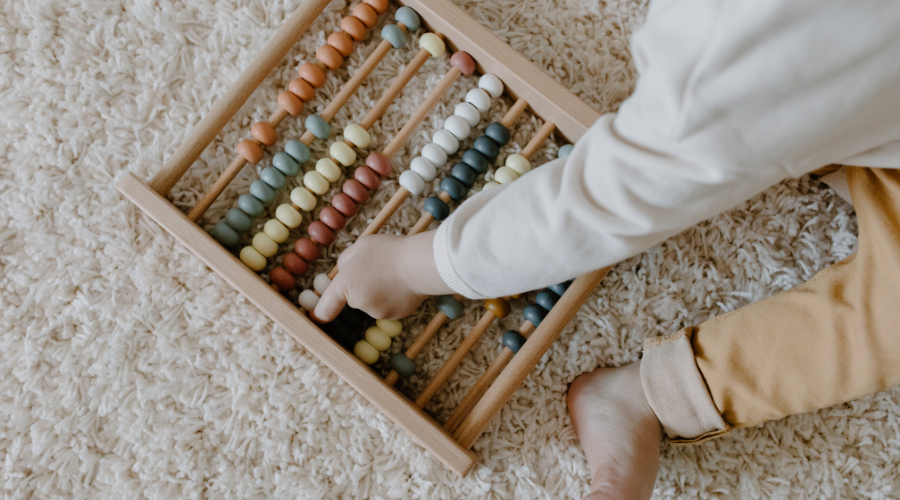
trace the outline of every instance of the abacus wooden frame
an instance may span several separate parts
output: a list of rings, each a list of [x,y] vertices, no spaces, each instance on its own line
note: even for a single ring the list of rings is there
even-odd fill
[[[294,304],[275,290],[166,199],[168,192],[264,78],[291,48],[327,4],[329,0],[305,0],[297,10],[192,132],[149,185],[131,173],[125,175],[116,187],[123,194],[302,345],[459,476],[466,476],[478,459],[469,448],[493,416],[499,411],[603,277],[604,269],[579,278],[533,334],[526,345],[456,431],[464,445],[454,439],[442,426],[311,322]],[[477,61],[479,72],[492,72],[502,79],[511,98],[525,98],[536,115],[555,124],[559,133],[573,143],[600,117],[596,112],[466,14],[449,0],[406,0],[401,2],[415,9],[431,29],[442,34],[450,47],[467,52]]]

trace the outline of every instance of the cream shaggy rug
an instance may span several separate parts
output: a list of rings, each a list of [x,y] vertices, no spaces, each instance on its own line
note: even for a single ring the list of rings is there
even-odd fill
[[[568,382],[598,365],[618,365],[638,358],[643,338],[669,333],[797,285],[848,254],[856,239],[853,209],[821,184],[805,178],[785,183],[616,267],[475,447],[482,461],[465,480],[452,474],[114,190],[114,182],[128,171],[148,179],[299,1],[214,0],[16,0],[0,5],[0,332],[0,488],[4,498],[505,498],[579,498],[588,491],[588,472],[563,402]],[[900,391],[894,389],[840,406],[742,431],[698,446],[664,447],[656,498],[897,498],[900,494]],[[464,3],[463,8],[601,112],[613,111],[629,94],[636,78],[628,51],[628,35],[641,24],[645,1],[492,0]],[[350,5],[336,0],[172,192],[179,206],[190,207],[230,160],[234,145],[272,110],[277,93],[333,30]],[[374,129],[375,140],[383,146],[447,69],[446,59],[429,63]],[[445,418],[497,351],[496,326],[427,410]],[[335,120],[339,125],[360,119],[413,52],[393,52]],[[420,373],[432,374],[476,319],[479,304],[471,303],[466,317],[453,323],[427,351]],[[400,155],[407,162],[476,80],[464,77]],[[320,110],[374,46],[370,41],[332,78],[311,107]],[[218,220],[255,175],[248,168],[208,213],[206,227]],[[420,213],[421,199],[409,201],[387,230],[401,231]],[[351,227],[356,233],[397,185],[392,180]],[[521,147],[540,122],[520,119],[509,152]],[[431,302],[405,326],[416,333],[434,310]],[[300,120],[287,119],[282,137],[300,135]],[[424,385],[421,374],[401,388],[413,394]],[[551,158],[559,143],[548,145],[536,158]],[[522,304],[503,326],[517,324]],[[342,249],[353,238],[344,235],[334,248]],[[510,102],[493,109],[499,117]]]

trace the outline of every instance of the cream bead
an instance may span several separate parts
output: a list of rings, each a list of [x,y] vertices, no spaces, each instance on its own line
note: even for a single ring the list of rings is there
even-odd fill
[[[452,134],[456,138],[461,141],[467,138],[471,131],[471,127],[465,120],[458,116],[452,115],[445,120],[443,128]]]
[[[525,157],[520,154],[512,154],[506,158],[505,162],[505,166],[508,167],[514,171],[519,175],[523,175],[531,170],[531,166],[529,161]]]
[[[325,194],[329,188],[329,183],[318,171],[309,171],[304,176],[304,186],[314,193],[320,195]]]
[[[355,151],[343,141],[337,141],[332,144],[329,149],[330,155],[344,166],[350,166],[356,161],[357,157]]]
[[[377,326],[372,326],[365,331],[365,340],[368,342],[379,351],[384,351],[390,347],[391,341],[391,337],[386,334],[382,329]]]
[[[441,129],[435,132],[431,141],[441,147],[448,155],[456,153],[459,147],[459,140],[452,134],[446,130]]]
[[[369,365],[376,363],[380,359],[380,354],[378,350],[365,340],[359,340],[354,347],[354,353],[361,361]]]
[[[430,143],[422,148],[421,156],[427,159],[438,168],[444,165],[448,159],[447,153],[439,146],[432,143]]]
[[[475,126],[480,122],[481,118],[480,112],[473,106],[467,102],[464,102],[457,105],[454,110],[454,116],[457,116],[461,118],[471,127]]]
[[[343,137],[352,143],[358,148],[363,149],[368,147],[371,142],[371,135],[363,128],[357,124],[351,124],[346,126],[343,132]]]
[[[285,226],[290,229],[293,229],[301,225],[303,217],[301,213],[296,210],[289,204],[281,204],[276,210],[276,218]]]
[[[480,113],[485,113],[490,109],[491,103],[491,98],[483,89],[472,89],[467,93],[465,101],[475,107]]]
[[[505,184],[513,181],[518,179],[518,175],[515,171],[508,167],[504,166],[499,168],[494,174],[494,181],[500,184]]]
[[[319,296],[315,294],[312,290],[305,290],[299,294],[298,301],[301,307],[302,307],[308,311],[312,311],[315,307],[319,300]]]
[[[239,256],[241,261],[245,263],[245,265],[254,271],[258,272],[264,269],[267,263],[267,259],[252,246],[246,246],[241,251]]]
[[[442,39],[433,33],[425,33],[419,39],[419,47],[428,51],[433,58],[438,58],[444,55],[446,51],[446,47]]]
[[[437,171],[436,167],[428,160],[422,156],[418,156],[411,161],[410,169],[415,172],[426,182],[433,180],[435,178]]]
[[[489,73],[484,75],[479,79],[478,86],[489,94],[492,98],[496,98],[502,95],[504,88],[502,81],[494,75]]]
[[[276,255],[278,248],[278,244],[270,237],[265,232],[255,234],[252,240],[252,246],[262,255],[267,258]]]
[[[312,211],[316,206],[316,198],[310,191],[302,187],[298,187],[293,189],[290,195],[290,200],[302,210],[306,212]]]
[[[316,275],[313,281],[313,287],[320,295],[324,293],[327,288],[331,284],[331,280],[326,274],[322,273],[317,275]]]
[[[396,320],[392,320],[378,319],[375,324],[390,337],[394,338],[401,333],[402,329],[402,323]]]
[[[411,194],[416,195],[420,194],[424,190],[425,182],[418,174],[410,170],[407,170],[401,174],[398,181],[400,185],[408,190]]]
[[[340,168],[330,158],[323,158],[317,161],[315,169],[323,178],[329,182],[335,182],[339,180],[342,173]]]
[[[276,219],[270,219],[265,223],[263,231],[269,237],[276,243],[282,243],[286,241],[289,236],[289,232],[287,228]]]
[[[499,186],[500,185],[496,182],[492,181],[487,183],[482,187],[482,191],[485,191],[492,188]]]

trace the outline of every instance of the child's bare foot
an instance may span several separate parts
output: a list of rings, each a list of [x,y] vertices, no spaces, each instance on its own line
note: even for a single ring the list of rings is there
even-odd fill
[[[592,493],[584,500],[628,500],[649,499],[653,491],[657,473],[662,433],[660,423],[645,398],[640,378],[640,361],[617,368],[600,368],[576,378],[569,388],[568,397],[569,412],[587,458],[592,477]]]

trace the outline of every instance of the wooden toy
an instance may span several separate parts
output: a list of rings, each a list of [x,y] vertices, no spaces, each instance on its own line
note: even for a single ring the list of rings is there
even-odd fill
[[[311,290],[293,291],[309,266],[386,177],[394,176],[392,158],[462,75],[480,74],[479,83],[445,120],[433,138],[399,175],[399,187],[362,234],[376,234],[411,195],[420,195],[428,183],[435,182],[437,195],[424,199],[422,216],[407,234],[416,234],[449,216],[451,203],[462,201],[496,159],[517,119],[528,110],[545,122],[520,153],[509,155],[484,189],[515,180],[533,168],[529,160],[553,132],[574,143],[600,116],[447,0],[403,0],[392,22],[383,20],[376,48],[321,113],[306,116],[303,136],[285,143],[283,152],[271,151],[271,165],[262,169],[250,188],[208,233],[197,222],[247,163],[260,163],[278,140],[277,126],[289,116],[298,116],[329,76],[379,22],[379,17],[389,10],[388,0],[365,0],[356,4],[323,46],[316,51],[316,61],[300,65],[297,78],[278,96],[277,107],[268,120],[251,126],[251,138],[236,145],[236,157],[187,215],[165,198],[197,158],[326,7],[330,0],[305,0],[148,183],[129,173],[117,184],[120,191],[287,332],[459,476],[467,474],[478,458],[470,449],[603,278],[606,268],[539,292],[535,304],[527,306],[521,327],[501,335],[502,350],[443,426],[422,410],[498,317],[510,315],[509,297],[487,300],[481,319],[414,401],[393,388],[400,377],[414,374],[415,360],[443,324],[462,315],[461,296],[438,297],[438,311],[407,350],[386,360],[382,353],[401,332],[401,322],[378,320],[371,327],[349,308],[333,324],[320,328],[306,316],[339,269],[313,277]],[[330,140],[332,120],[391,50],[405,48],[411,32],[418,32],[419,49],[361,121],[343,125],[342,140],[330,142],[327,156],[312,162],[309,146],[315,139]],[[381,152],[371,152],[351,176],[349,170],[372,142],[368,132],[430,58],[449,57],[451,68]],[[279,205],[264,224],[256,221],[291,176],[302,176],[302,184],[290,192],[290,202]],[[481,117],[502,94],[515,101],[500,122],[482,125]],[[341,189],[310,223],[320,197],[330,192],[332,183],[343,181]],[[391,369],[385,378],[365,363],[388,362]],[[293,234],[307,235],[291,243],[277,266],[277,257]],[[461,147],[478,129],[484,131],[467,149]],[[560,156],[572,148],[562,147]]]

